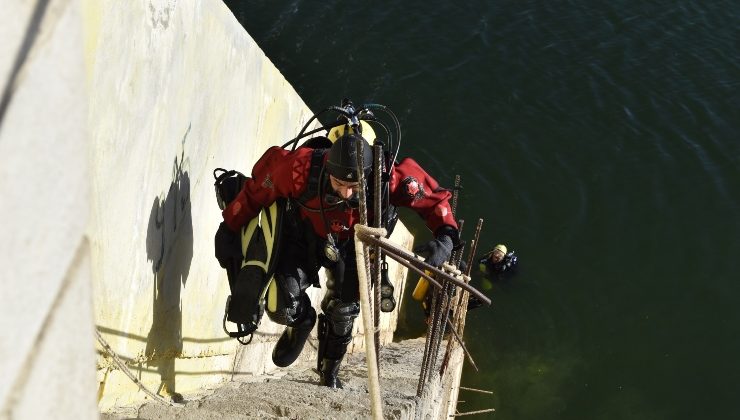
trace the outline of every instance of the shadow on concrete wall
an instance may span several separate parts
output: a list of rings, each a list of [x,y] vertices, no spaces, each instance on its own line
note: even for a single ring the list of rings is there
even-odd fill
[[[147,248],[147,258],[151,262],[154,282],[152,326],[147,337],[146,354],[149,366],[156,367],[162,379],[157,393],[169,394],[175,401],[182,400],[181,395],[176,392],[175,376],[175,359],[181,354],[183,349],[181,291],[186,285],[193,256],[193,232],[190,195],[190,181],[188,173],[184,168],[183,156],[174,159],[172,181],[164,199],[156,197],[153,202],[148,227],[146,244]]]

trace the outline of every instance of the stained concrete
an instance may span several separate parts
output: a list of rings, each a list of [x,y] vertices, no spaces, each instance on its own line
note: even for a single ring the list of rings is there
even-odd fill
[[[138,406],[121,407],[104,413],[103,419],[139,418],[144,419],[240,419],[253,418],[286,419],[330,419],[371,418],[364,354],[355,354],[347,357],[339,376],[344,385],[344,389],[329,389],[318,384],[318,377],[312,362],[304,362],[289,368],[278,375],[269,375],[237,377],[221,386],[198,394],[186,395],[186,403],[180,407],[171,407],[155,402],[147,402]],[[424,347],[423,338],[386,345],[381,352],[381,382],[384,417],[391,419],[414,419],[417,413],[416,391]]]

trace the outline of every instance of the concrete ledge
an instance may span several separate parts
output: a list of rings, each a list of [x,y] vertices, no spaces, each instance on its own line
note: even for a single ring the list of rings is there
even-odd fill
[[[185,395],[185,405],[177,407],[170,407],[154,402],[150,402],[111,409],[104,412],[103,420],[133,418],[160,420],[166,418],[189,419],[220,418],[299,418],[307,420],[322,419],[370,418],[370,404],[367,386],[367,371],[364,354],[356,353],[346,357],[339,375],[344,389],[329,389],[318,384],[318,376],[313,369],[314,364],[310,361],[299,362],[279,372],[254,376],[240,376],[218,386]],[[458,346],[450,359],[450,368],[444,376],[434,375],[422,398],[416,398],[418,380],[425,344],[424,338],[387,344],[380,352],[380,373],[384,418],[411,420],[422,419],[448,419],[449,414],[454,414],[463,354]]]

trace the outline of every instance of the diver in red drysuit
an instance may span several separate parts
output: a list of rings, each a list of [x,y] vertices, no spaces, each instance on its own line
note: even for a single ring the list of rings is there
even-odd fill
[[[288,326],[273,350],[273,362],[279,366],[289,366],[298,357],[316,321],[316,314],[306,293],[307,287],[318,283],[318,271],[322,265],[328,270],[327,293],[321,304],[323,314],[319,315],[319,348],[318,365],[322,385],[342,388],[336,374],[349,344],[354,320],[359,314],[359,294],[353,237],[355,224],[359,222],[358,175],[356,160],[356,142],[362,142],[365,174],[369,186],[374,175],[371,169],[372,150],[365,139],[355,134],[346,134],[335,141],[329,150],[304,147],[292,151],[272,146],[255,164],[252,173],[237,196],[222,212],[224,220],[217,235],[223,237],[234,235],[263,209],[279,199],[287,199],[288,203],[275,273],[278,290],[277,311],[267,313],[273,321]],[[407,157],[391,167],[387,196],[391,205],[412,208],[423,218],[436,237],[417,251],[427,255],[426,262],[437,267],[449,259],[453,246],[459,242],[458,229],[449,204],[451,193],[444,189],[413,160]],[[368,217],[371,222],[374,215],[369,211]]]

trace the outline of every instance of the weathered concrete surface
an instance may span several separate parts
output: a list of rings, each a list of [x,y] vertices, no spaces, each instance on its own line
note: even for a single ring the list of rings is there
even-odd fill
[[[349,419],[370,418],[370,402],[367,385],[367,372],[364,353],[355,353],[347,357],[339,376],[345,388],[339,390],[333,390],[319,385],[313,362],[303,361],[274,374],[235,376],[233,380],[217,386],[184,395],[185,401],[181,406],[173,407],[151,401],[112,408],[103,412],[102,418],[108,420],[133,418],[158,420],[173,419],[232,419],[261,418],[317,420],[322,419]],[[442,377],[435,373],[422,398],[416,397],[419,373],[425,345],[424,338],[386,344],[381,350],[380,363],[383,415],[387,419],[446,419],[455,412],[463,353],[458,346],[450,359],[450,367]]]
[[[0,344],[0,418],[25,419],[53,418],[62,419],[88,419],[97,417],[94,393],[95,383],[89,247],[85,234],[90,205],[87,130],[88,103],[83,55],[83,25],[79,0],[57,0],[33,2],[12,0],[3,3],[3,12],[0,18],[0,187]]]
[[[124,2],[103,0],[94,20],[100,22],[94,49],[90,123],[92,139],[93,207],[91,228],[96,325],[113,349],[124,358],[144,385],[167,396],[224,380],[239,362],[235,358],[240,346],[222,332],[221,321],[229,284],[213,256],[213,235],[221,217],[214,197],[212,171],[217,167],[235,168],[247,172],[266,148],[294,135],[311,113],[290,86],[219,0],[146,1]],[[100,407],[143,398],[136,385],[111,365],[108,354],[99,358]],[[240,355],[263,362],[265,349],[257,344]],[[267,325],[261,330],[269,336],[279,331]],[[263,370],[262,362],[248,365]]]
[[[147,402],[139,406],[121,407],[104,413],[103,419],[119,419],[136,417],[142,419],[244,419],[248,418],[321,419],[355,419],[371,417],[364,354],[349,355],[339,376],[345,389],[334,390],[318,385],[318,376],[313,369],[312,363],[304,362],[293,366],[277,375],[241,376],[219,387],[197,394],[186,395],[186,403],[181,407],[170,407],[154,402]],[[384,418],[405,419],[423,418],[417,410],[418,400],[415,396],[424,347],[423,338],[386,345],[382,348],[380,369]]]

